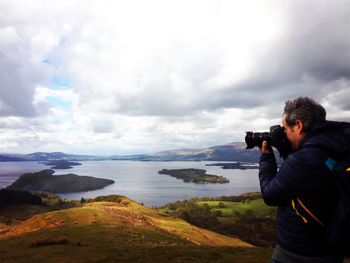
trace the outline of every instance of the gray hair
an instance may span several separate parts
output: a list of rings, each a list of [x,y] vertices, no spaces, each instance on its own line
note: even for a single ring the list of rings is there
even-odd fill
[[[284,112],[286,123],[290,126],[294,126],[297,120],[301,120],[304,125],[303,131],[308,132],[312,129],[315,124],[321,121],[324,121],[326,117],[326,111],[323,106],[314,101],[312,98],[306,97],[300,97],[294,100],[288,100],[285,104]]]

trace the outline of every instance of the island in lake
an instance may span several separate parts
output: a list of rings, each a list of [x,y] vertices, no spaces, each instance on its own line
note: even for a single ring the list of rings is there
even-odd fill
[[[115,183],[113,180],[98,178],[87,176],[79,176],[75,174],[53,175],[55,171],[48,169],[39,172],[33,173],[28,173],[24,174],[6,189],[30,191],[42,191],[54,193],[64,193],[81,192],[94,190],[99,189],[111,184]]]
[[[178,179],[182,179],[184,182],[188,183],[192,182],[193,183],[229,183],[228,179],[222,176],[213,175],[209,174],[206,174],[206,170],[190,168],[191,169],[163,169],[158,173],[161,174],[165,174],[169,175]]]
[[[72,166],[82,165],[80,164],[82,163],[75,162],[64,160],[51,160],[44,163],[44,164],[48,166],[51,166],[51,169],[68,169],[73,168]]]
[[[250,164],[242,164],[241,162],[227,163],[223,163],[219,162],[221,163],[206,164],[206,166],[221,166],[222,169],[239,169],[243,170],[250,169],[259,169],[259,167],[258,165]]]

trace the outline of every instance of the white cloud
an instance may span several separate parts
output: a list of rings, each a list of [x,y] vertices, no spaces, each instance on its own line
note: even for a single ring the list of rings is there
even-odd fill
[[[350,63],[350,39],[347,33],[350,18],[349,1],[308,1],[249,0],[245,1],[135,1],[87,1],[1,0],[0,5],[2,12],[0,19],[0,109],[1,147],[7,151],[31,152],[38,149],[51,151],[58,150],[85,153],[122,153],[145,152],[170,148],[198,147],[214,145],[243,139],[245,130],[267,130],[269,126],[279,122],[285,100],[308,95],[323,103],[329,111],[328,117],[349,120],[349,104],[345,98],[349,96]]]

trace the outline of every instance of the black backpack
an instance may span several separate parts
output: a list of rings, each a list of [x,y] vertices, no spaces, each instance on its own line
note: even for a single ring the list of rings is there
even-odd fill
[[[342,160],[338,160],[338,162],[331,158],[328,158],[325,162],[326,166],[330,169],[338,190],[338,194],[334,208],[331,213],[327,223],[321,222],[307,207],[297,196],[296,200],[292,199],[292,207],[300,217],[301,216],[305,223],[307,223],[306,218],[299,214],[295,207],[296,202],[300,204],[303,208],[314,220],[318,222],[321,227],[324,228],[324,235],[325,243],[333,249],[337,253],[344,255],[350,256],[350,158],[342,158]]]
[[[350,159],[346,158],[337,162],[333,158],[329,158],[325,161],[327,166],[331,171],[336,183],[339,195],[335,206],[333,212],[330,217],[329,220],[325,226],[325,238],[326,242],[330,244],[332,248],[343,253],[343,254],[350,255]]]

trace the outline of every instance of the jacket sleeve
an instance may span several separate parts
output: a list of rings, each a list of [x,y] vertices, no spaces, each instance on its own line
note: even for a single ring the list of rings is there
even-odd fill
[[[262,194],[264,201],[267,205],[276,206],[283,205],[287,204],[298,191],[303,182],[301,182],[303,171],[297,168],[300,166],[292,154],[289,156],[281,167],[277,173],[276,159],[273,153],[268,154],[262,154],[260,158],[259,174],[260,186]]]

